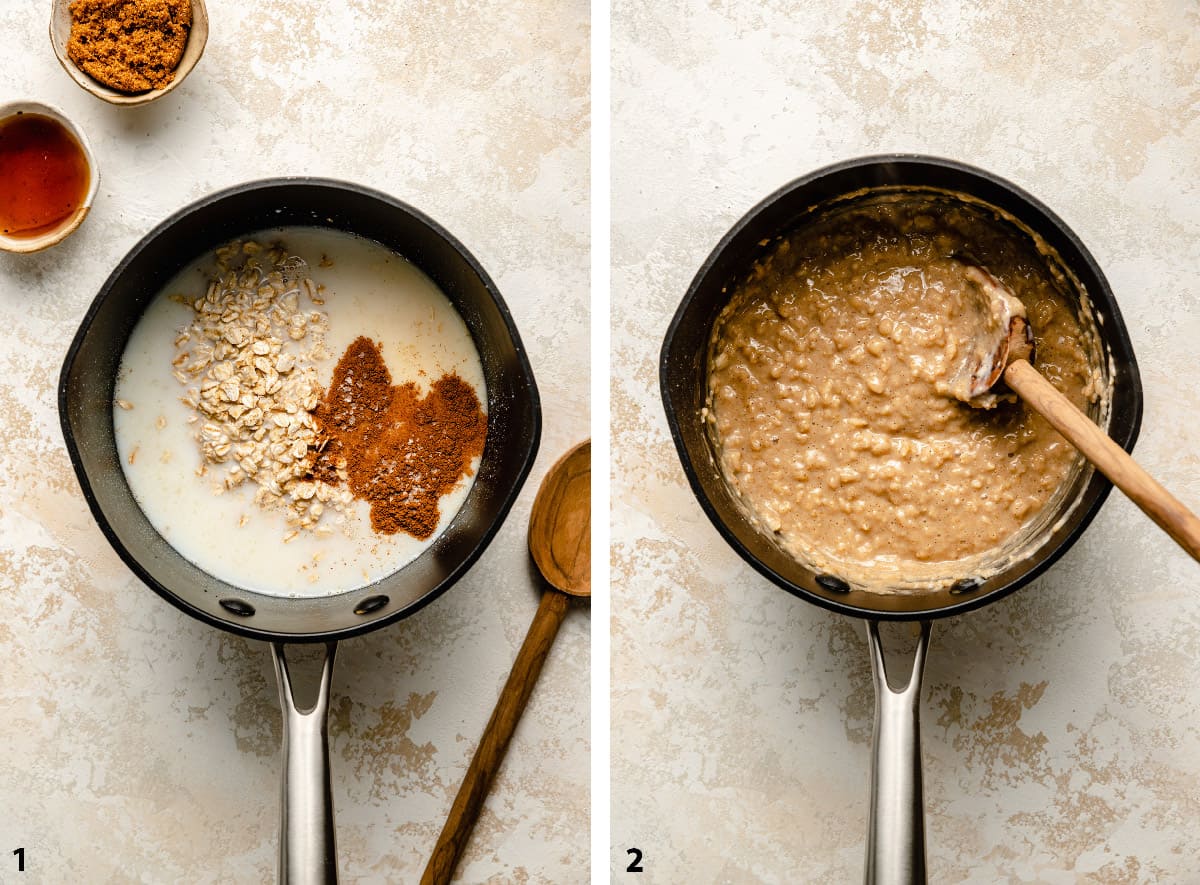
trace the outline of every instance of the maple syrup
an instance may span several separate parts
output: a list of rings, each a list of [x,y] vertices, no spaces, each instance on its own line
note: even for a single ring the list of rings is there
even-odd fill
[[[35,237],[53,230],[71,218],[84,202],[89,188],[91,171],[83,148],[69,130],[56,120],[38,113],[21,112],[0,121],[0,235],[18,238]]]

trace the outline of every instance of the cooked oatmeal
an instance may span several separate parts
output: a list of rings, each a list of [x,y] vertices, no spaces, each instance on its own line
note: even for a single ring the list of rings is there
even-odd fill
[[[1038,369],[1080,408],[1095,398],[1097,385],[1077,316],[1038,256],[979,208],[909,197],[846,209],[777,243],[738,286],[716,324],[709,359],[709,406],[704,413],[719,450],[722,471],[750,512],[794,557],[865,587],[901,589],[968,575],[964,563],[1003,545],[1034,519],[1080,462],[1074,450],[1042,418],[1019,402],[1001,401],[989,410],[970,407],[948,394],[978,316],[965,289],[964,262],[978,262],[1009,286],[1024,304],[1035,334]]]

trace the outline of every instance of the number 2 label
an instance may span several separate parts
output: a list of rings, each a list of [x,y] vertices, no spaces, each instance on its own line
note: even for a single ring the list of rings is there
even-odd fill
[[[625,872],[639,873],[644,871],[641,865],[643,855],[641,850],[637,848],[629,848],[626,853],[632,856],[632,858]]]

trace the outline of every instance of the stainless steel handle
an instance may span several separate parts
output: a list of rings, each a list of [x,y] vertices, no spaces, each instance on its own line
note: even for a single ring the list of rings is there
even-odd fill
[[[283,643],[272,643],[272,649],[283,717],[283,748],[284,765],[278,881],[284,885],[326,885],[337,882],[337,871],[334,816],[330,780],[328,745],[328,710],[336,643],[327,643],[315,701],[309,709],[301,709],[297,705]]]
[[[926,866],[922,764],[919,725],[922,674],[931,631],[930,621],[921,621],[920,633],[909,676],[902,687],[893,687],[889,680],[877,622],[871,620],[867,625],[876,703],[873,740],[870,812],[868,830],[865,881],[869,885],[907,885],[927,882]]]

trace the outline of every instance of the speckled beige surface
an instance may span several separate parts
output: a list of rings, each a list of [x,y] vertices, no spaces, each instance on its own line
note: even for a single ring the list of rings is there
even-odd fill
[[[759,199],[798,175],[835,160],[884,151],[921,151],[979,164],[1027,188],[1056,210],[1086,242],[1113,284],[1136,348],[1145,387],[1145,417],[1137,455],[1185,501],[1200,508],[1200,396],[1194,374],[1200,307],[1200,15],[1195,3],[789,3],[741,1],[728,4],[617,2],[614,9],[613,382],[613,704],[612,867],[616,881],[671,883],[845,883],[862,877],[872,702],[863,626],[794,599],[756,575],[720,540],[688,490],[667,433],[656,385],[661,334],[696,270],[723,233]],[[1200,874],[1200,570],[1121,496],[1114,494],[1086,535],[1045,577],[1003,602],[935,626],[923,707],[930,865],[934,882],[1197,882]],[[623,875],[629,846],[643,850],[645,874]]]
[[[540,458],[505,526],[469,576],[413,619],[341,645],[335,679],[331,732],[333,781],[343,882],[416,882],[538,601],[524,540],[529,507],[544,471],[561,452],[588,434],[588,5],[496,1],[440,4],[209,1],[212,31],[204,59],[178,91],[142,109],[114,109],[85,94],[59,69],[46,35],[50,4],[1,0],[0,22],[7,62],[0,69],[0,95],[55,103],[88,132],[102,171],[93,214],[68,242],[35,257],[0,256],[0,593],[7,613],[0,625],[0,747],[0,882],[264,882],[274,877],[281,756],[276,690],[267,648],[189,620],[141,585],[112,552],[88,514],[66,456],[56,414],[55,385],[61,360],[88,303],[119,258],[156,223],[183,204],[223,186],[272,174],[311,174],[345,178],[382,189],[425,210],[462,240],[496,280],[524,337],[540,385],[545,421]],[[460,870],[463,882],[580,883],[588,880],[588,614],[570,612]],[[18,877],[13,849],[25,847],[26,873]]]

